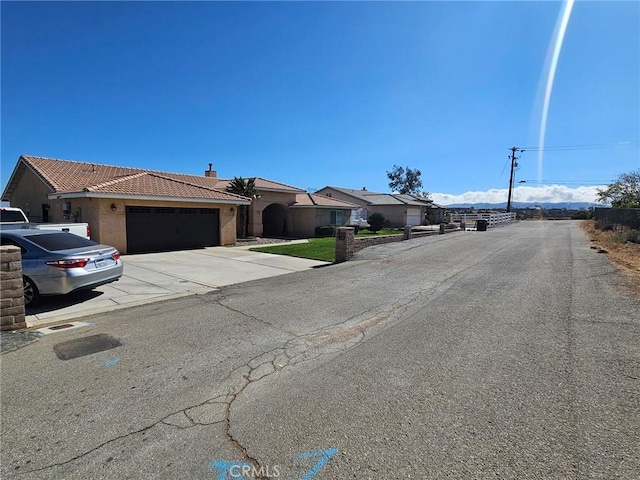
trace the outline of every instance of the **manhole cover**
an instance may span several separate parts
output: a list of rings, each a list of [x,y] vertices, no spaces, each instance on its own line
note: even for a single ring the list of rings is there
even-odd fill
[[[62,360],[68,360],[115,348],[123,345],[120,341],[106,334],[98,334],[55,344],[53,348],[58,358]]]

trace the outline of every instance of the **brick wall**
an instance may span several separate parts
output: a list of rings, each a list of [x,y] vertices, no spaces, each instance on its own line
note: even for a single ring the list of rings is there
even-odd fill
[[[355,229],[352,227],[340,227],[336,229],[335,261],[337,263],[345,262],[351,258],[355,252],[354,248],[355,244]]]
[[[336,230],[336,263],[347,261],[358,251],[371,246],[402,241],[413,238],[436,234],[439,233],[434,231],[418,232],[407,231],[403,234],[374,237],[355,237],[353,227],[341,227]]]
[[[354,253],[370,246],[402,241],[404,240],[431,235],[438,233],[433,231],[419,232],[414,232],[410,231],[403,234],[374,237],[360,237],[354,239]]]
[[[404,237],[403,233],[398,235],[391,235],[375,237],[359,237],[354,240],[354,253],[358,251],[371,246],[402,241]]]
[[[3,330],[12,330],[26,328],[24,299],[20,248],[13,246],[0,246],[0,329]]]

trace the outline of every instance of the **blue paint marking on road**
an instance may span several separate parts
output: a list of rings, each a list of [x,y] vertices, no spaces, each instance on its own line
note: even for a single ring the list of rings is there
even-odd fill
[[[215,470],[217,474],[216,480],[228,480],[228,474],[233,478],[244,478],[243,471],[250,475],[254,468],[250,463],[229,461],[222,459],[218,459],[209,463],[210,469]],[[302,453],[295,456],[294,459],[304,459],[320,457],[316,463],[304,476],[301,480],[312,480],[317,474],[338,451],[336,448],[328,448],[328,449]],[[276,472],[280,470],[276,467]],[[276,473],[276,477],[280,474]]]
[[[115,358],[115,359],[105,361],[104,364],[104,366],[113,366],[117,365],[120,360],[119,358]]]
[[[311,480],[338,451],[336,448],[329,448],[327,449],[318,451],[308,452],[296,455],[296,459],[303,459],[315,457],[321,457],[315,465],[307,473],[301,480]]]
[[[243,476],[236,473],[244,467],[251,467],[251,464],[246,463],[242,462],[232,462],[225,460],[220,459],[210,462],[209,467],[214,470],[217,470],[218,475],[216,480],[228,480],[227,474],[230,474],[232,478],[244,478]]]

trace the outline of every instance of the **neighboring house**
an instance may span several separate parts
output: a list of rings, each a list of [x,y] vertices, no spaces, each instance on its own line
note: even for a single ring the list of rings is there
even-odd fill
[[[369,191],[364,188],[360,190],[331,186],[327,186],[315,192],[339,200],[352,202],[357,204],[366,211],[363,216],[367,217],[376,212],[381,213],[389,222],[391,227],[399,228],[408,225],[416,226],[427,223],[438,223],[444,220],[445,211],[444,207],[437,205],[432,201],[415,195],[383,193]]]
[[[357,204],[332,198],[322,195],[309,193],[299,188],[258,177],[253,177],[256,193],[249,209],[248,232],[249,236],[266,237],[314,237],[316,227],[332,225],[337,226],[343,226],[348,223],[351,211],[358,208]],[[221,181],[218,187],[224,189],[229,184],[229,180]]]
[[[354,204],[308,193],[300,189],[261,178],[255,179],[258,194],[253,200],[226,191],[229,180],[217,178],[216,172],[209,168],[202,176],[23,155],[19,159],[2,196],[2,200],[23,209],[32,222],[88,222],[91,229],[91,239],[114,246],[124,253],[133,253],[191,248],[220,245],[235,245],[237,236],[237,213],[240,205],[249,205],[249,234],[259,236],[314,236],[315,227],[332,224],[341,225],[346,223]]]

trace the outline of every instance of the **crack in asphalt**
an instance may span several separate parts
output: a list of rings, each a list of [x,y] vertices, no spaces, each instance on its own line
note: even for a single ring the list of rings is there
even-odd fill
[[[401,320],[410,308],[420,300],[420,307],[429,304],[455,286],[468,270],[476,266],[478,262],[459,271],[432,285],[411,292],[385,308],[373,307],[353,315],[342,321],[302,334],[296,334],[262,319],[225,304],[222,297],[212,302],[223,308],[285,334],[290,337],[282,346],[273,348],[257,355],[245,363],[233,369],[222,381],[220,390],[224,390],[226,384],[227,393],[217,395],[206,400],[171,413],[148,426],[117,436],[67,460],[42,467],[16,473],[21,475],[38,472],[65,465],[80,459],[112,443],[149,430],[161,424],[167,426],[183,430],[199,426],[223,425],[224,434],[227,440],[257,471],[261,471],[259,461],[250,455],[247,449],[232,433],[231,414],[234,402],[249,386],[266,378],[286,368],[324,356],[336,354],[352,348],[365,341],[368,330],[382,323],[391,326]],[[362,316],[367,317],[354,323],[348,323]],[[269,480],[268,477],[260,476],[257,480]]]
[[[277,347],[257,355],[244,364],[237,367],[221,382],[223,390],[226,383],[239,381],[239,386],[227,385],[228,393],[215,396],[197,404],[172,412],[148,426],[114,437],[64,461],[50,464],[39,468],[16,472],[20,475],[39,472],[53,468],[63,466],[80,459],[112,443],[149,430],[161,424],[182,430],[200,426],[208,426],[218,424],[224,425],[224,435],[232,446],[260,472],[260,465],[258,460],[252,457],[247,450],[231,433],[231,412],[234,402],[250,385],[286,368],[317,358],[322,355],[336,353],[352,347],[362,340],[351,342],[352,336],[344,333],[340,335],[327,335],[325,329],[322,334],[293,335],[282,347]],[[388,317],[383,315],[361,322],[349,328],[356,332],[355,336],[362,335],[366,329],[383,321]],[[209,422],[198,418],[198,409],[202,410],[200,417],[207,416],[206,406],[216,406]],[[265,321],[232,309],[261,323],[272,325]],[[344,345],[336,350],[329,349],[336,343]],[[268,477],[254,477],[260,480],[268,480]]]
[[[52,468],[65,465],[84,457],[89,454],[109,444],[127,437],[149,430],[161,422],[161,420],[150,425],[135,431],[120,435],[104,442],[94,447],[89,450],[63,462],[57,462],[40,468],[28,470],[29,471],[16,472],[17,475],[23,475],[43,471]]]
[[[217,299],[212,303],[219,305],[224,308],[228,310],[263,324],[269,327],[279,331],[293,337],[297,336],[296,334],[273,324],[265,320],[259,318],[255,316],[234,308],[226,304],[222,303],[223,298]]]

